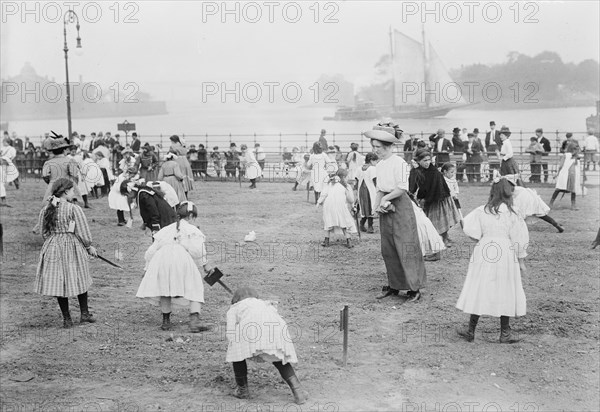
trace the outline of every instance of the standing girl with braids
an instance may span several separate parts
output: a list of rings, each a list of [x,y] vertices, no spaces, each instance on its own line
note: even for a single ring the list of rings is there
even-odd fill
[[[81,312],[80,323],[88,322],[93,324],[96,320],[88,311],[88,297],[87,292],[92,283],[92,279],[89,272],[89,255],[98,256],[95,248],[91,245],[92,239],[88,224],[82,209],[77,205],[69,202],[75,194],[74,182],[67,178],[59,178],[52,184],[51,195],[47,200],[47,204],[40,212],[38,224],[45,240],[40,255],[34,287],[37,293],[44,295],[57,297],[59,306],[63,315],[63,326],[68,329],[74,325],[70,315],[68,298],[74,296],[78,297]]]
[[[201,324],[199,315],[204,298],[204,291],[202,274],[193,259],[199,260],[202,265],[203,271],[208,272],[209,268],[205,246],[205,235],[192,223],[198,216],[197,207],[190,201],[181,203],[177,210],[177,221],[163,228],[154,234],[154,241],[145,254],[146,267],[144,276],[137,293],[137,297],[150,298],[159,303],[163,317],[162,330],[170,330],[172,326],[170,320],[172,304],[190,307],[190,316],[189,326],[190,332],[195,333],[208,330],[206,326]]]

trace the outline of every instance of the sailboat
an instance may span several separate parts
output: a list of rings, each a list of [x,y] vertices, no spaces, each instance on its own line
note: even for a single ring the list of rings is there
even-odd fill
[[[392,87],[393,99],[393,107],[388,116],[395,119],[407,119],[440,117],[445,115],[451,110],[469,105],[463,98],[457,83],[453,81],[438,55],[430,43],[426,41],[424,26],[422,30],[423,41],[421,43],[390,27],[390,41],[393,81]]]

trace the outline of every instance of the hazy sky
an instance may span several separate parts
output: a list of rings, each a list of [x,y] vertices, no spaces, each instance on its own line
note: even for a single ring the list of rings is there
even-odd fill
[[[346,1],[248,2],[138,1],[134,2],[78,2],[73,9],[79,14],[83,47],[81,56],[75,53],[76,26],[70,24],[67,29],[71,79],[97,82],[106,86],[115,83],[135,82],[162,98],[178,98],[185,84],[208,82],[312,82],[322,73],[340,73],[350,80],[363,85],[373,78],[373,66],[381,55],[389,52],[389,26],[420,40],[423,20],[428,37],[447,67],[456,68],[464,64],[481,63],[487,64],[503,62],[510,51],[533,55],[545,50],[557,51],[564,61],[578,63],[586,59],[599,60],[599,1],[539,2],[514,1],[484,2],[473,1],[455,2]],[[66,2],[29,2],[25,11],[21,1],[2,1],[1,72],[3,78],[17,74],[25,62],[30,62],[39,74],[47,75],[59,82],[64,82],[63,25],[60,16],[70,8]],[[225,15],[224,6],[231,12]]]

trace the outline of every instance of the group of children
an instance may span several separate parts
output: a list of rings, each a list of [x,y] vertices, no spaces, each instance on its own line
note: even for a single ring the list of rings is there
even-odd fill
[[[167,181],[149,183],[137,180],[137,170],[129,167],[118,177],[109,194],[109,203],[117,212],[120,225],[125,222],[124,213],[138,206],[145,225],[152,230],[153,242],[145,254],[145,274],[137,292],[138,297],[147,299],[159,305],[162,315],[161,330],[171,330],[172,305],[189,305],[189,330],[194,333],[209,329],[200,321],[201,307],[204,302],[203,275],[211,271],[205,247],[205,236],[195,224],[199,208],[175,191],[170,194],[166,168],[160,177]],[[500,316],[501,322],[500,342],[511,343],[516,341],[510,332],[508,317],[525,315],[525,297],[521,283],[528,236],[524,216],[537,216],[554,225],[561,233],[564,229],[546,214],[549,209],[534,191],[518,185],[517,176],[494,176],[488,203],[476,209],[464,218],[464,233],[478,241],[457,306],[470,315],[468,328],[458,333],[471,342],[480,315]],[[59,178],[49,182],[45,205],[40,213],[39,222],[44,240],[36,275],[35,289],[38,293],[56,297],[63,316],[63,327],[72,327],[68,298],[77,295],[81,311],[80,323],[97,321],[88,309],[87,292],[92,283],[88,262],[89,256],[96,256],[89,227],[82,209],[68,200],[76,196],[77,188],[73,179]],[[316,143],[313,154],[305,159],[305,167],[294,187],[311,183],[315,189],[316,207],[323,206],[324,240],[322,246],[329,246],[332,234],[338,232],[344,236],[346,247],[351,248],[350,234],[358,231],[374,233],[373,221],[382,210],[377,197],[377,154],[368,153],[363,163],[348,180],[349,170],[332,164]],[[290,363],[298,362],[293,345],[276,332],[285,329],[286,324],[272,304],[262,300],[253,288],[243,287],[235,292],[227,317],[229,343],[226,360],[232,362],[237,386],[235,397],[249,398],[246,358],[272,362],[289,385],[297,403],[304,403],[308,396],[301,386]],[[421,149],[415,152],[409,180],[409,189],[422,253],[431,260],[438,260],[440,251],[452,245],[447,231],[457,223],[463,224],[455,166],[449,163],[443,165],[440,172],[431,162],[431,152]],[[241,327],[252,322],[265,326],[276,324],[275,339],[248,340],[238,335]],[[490,242],[501,242],[503,260],[499,263],[485,258],[482,253]],[[361,218],[357,228],[355,220]]]
[[[142,183],[124,179],[120,184],[120,194],[135,202],[145,223],[153,231],[153,242],[145,254],[145,273],[136,295],[159,305],[163,318],[161,330],[170,330],[172,326],[170,318],[173,305],[189,306],[189,329],[192,334],[210,329],[200,320],[201,305],[204,301],[203,274],[211,271],[207,257],[204,233],[194,224],[198,214],[197,206],[189,201],[180,202],[175,213],[160,193]],[[89,256],[97,256],[97,252],[93,246],[91,232],[82,208],[70,201],[75,195],[75,186],[72,180],[60,177],[50,185],[48,196],[39,216],[39,223],[44,241],[36,273],[35,290],[39,294],[56,297],[63,316],[63,327],[68,328],[73,326],[69,308],[69,297],[78,296],[81,313],[80,323],[93,323],[97,320],[88,310],[88,291],[93,282],[89,269]],[[260,299],[258,293],[253,288],[243,287],[235,292],[227,315],[228,345],[226,360],[232,362],[237,387],[234,396],[244,399],[251,397],[248,387],[246,359],[272,362],[291,389],[296,403],[301,404],[307,402],[308,394],[303,389],[291,364],[298,362],[293,343],[282,334],[288,327],[273,305]],[[257,325],[265,330],[275,330],[275,334],[262,333],[259,340],[250,339],[244,334],[240,334],[248,324]],[[196,260],[200,262],[201,270],[196,264]]]

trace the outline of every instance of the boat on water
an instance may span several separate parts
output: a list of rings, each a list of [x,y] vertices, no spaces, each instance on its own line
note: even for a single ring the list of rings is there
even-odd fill
[[[26,62],[19,75],[2,80],[2,109],[0,116],[3,122],[8,121],[36,120],[47,119],[58,119],[66,117],[66,92],[64,84],[38,75],[32,66]],[[139,90],[136,84],[130,83],[128,88],[123,85],[122,90],[103,89],[96,83],[86,83],[80,78],[79,82],[71,82],[72,118],[130,117],[168,114],[165,102],[151,99],[150,95]]]
[[[432,45],[425,37],[424,25],[422,31],[422,43],[396,30],[390,29],[390,43],[393,81],[392,86],[393,104],[390,113],[385,114],[394,119],[416,119],[442,117],[452,110],[469,105],[463,98],[457,85],[448,72]]]
[[[432,45],[426,41],[424,27],[422,31],[423,42],[417,41],[399,31],[390,29],[390,39],[393,107],[377,106],[372,102],[357,103],[354,107],[343,106],[337,109],[334,116],[325,117],[324,120],[368,120],[386,117],[397,119],[419,119],[441,117],[445,116],[451,110],[471,105],[464,100],[460,92]]]
[[[586,122],[587,132],[591,131],[596,137],[600,137],[600,101],[596,101],[596,114],[590,116],[586,118]]]
[[[381,115],[374,102],[370,101],[366,101],[362,102],[358,102],[355,106],[341,106],[337,108],[334,116],[327,116],[322,119],[327,120],[334,120],[338,121],[343,120],[354,120],[358,121],[363,120],[371,120],[378,119]]]

